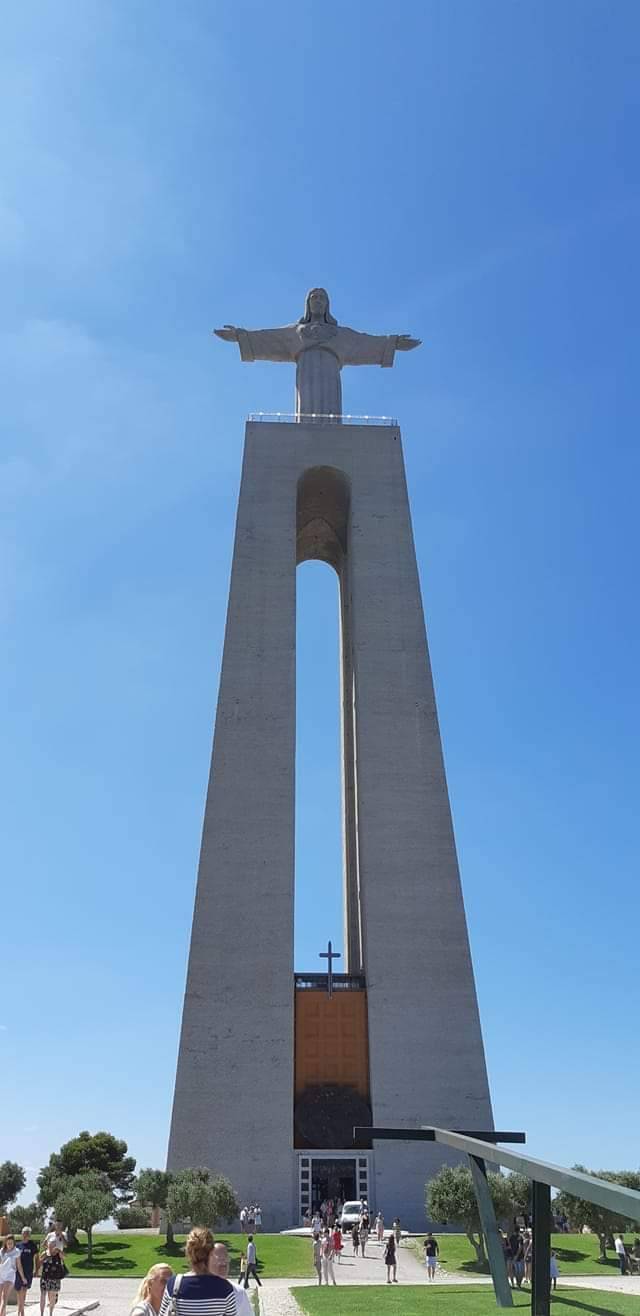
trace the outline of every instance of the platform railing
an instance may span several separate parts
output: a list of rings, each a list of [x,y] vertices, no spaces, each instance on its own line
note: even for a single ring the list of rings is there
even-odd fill
[[[364,990],[366,986],[365,976],[361,974],[340,974],[332,972],[332,985],[333,991]],[[320,990],[327,991],[328,975],[321,973],[294,973],[295,989]]]
[[[397,419],[387,416],[378,416],[347,414],[315,413],[255,412],[248,415],[248,422],[299,424],[324,424],[397,427],[398,423]]]

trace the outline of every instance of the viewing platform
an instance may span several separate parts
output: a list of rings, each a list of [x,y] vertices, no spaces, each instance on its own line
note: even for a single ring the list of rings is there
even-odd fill
[[[362,991],[366,989],[366,982],[364,974],[344,974],[332,973],[332,988],[334,992],[343,991]],[[294,973],[295,990],[326,990],[329,976],[325,973]]]
[[[379,416],[344,414],[302,413],[302,414],[278,412],[257,412],[248,414],[248,422],[299,424],[329,424],[363,426],[363,425],[393,427],[398,427],[398,419],[387,416]]]

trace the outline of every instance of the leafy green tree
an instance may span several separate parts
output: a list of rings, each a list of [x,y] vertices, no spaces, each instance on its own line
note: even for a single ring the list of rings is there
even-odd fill
[[[216,1223],[223,1221],[229,1224],[239,1215],[240,1205],[238,1198],[229,1180],[224,1175],[216,1175],[211,1181],[211,1188],[214,1196],[215,1206]]]
[[[62,1146],[59,1152],[51,1155],[48,1166],[43,1168],[38,1177],[39,1195],[42,1206],[46,1208],[52,1206],[59,1190],[59,1181],[91,1170],[105,1175],[110,1188],[116,1195],[116,1199],[123,1204],[131,1199],[134,1181],[135,1159],[127,1155],[127,1143],[104,1131],[92,1135],[88,1131],[84,1131]]]
[[[148,1227],[150,1223],[149,1212],[146,1208],[139,1204],[134,1204],[128,1206],[124,1206],[115,1210],[114,1215],[118,1229],[121,1230],[133,1230],[144,1229]]]
[[[615,1233],[623,1233],[638,1226],[629,1218],[606,1210],[594,1203],[561,1191],[554,1200],[554,1210],[566,1213],[573,1231],[581,1231],[585,1226],[598,1237],[600,1250],[600,1261],[605,1262],[607,1258],[607,1248],[613,1248],[614,1244],[613,1237]],[[640,1191],[640,1172],[628,1171],[588,1171],[583,1165],[575,1165],[574,1169],[587,1174],[595,1174],[598,1178]]]
[[[229,1181],[221,1175],[212,1177],[207,1169],[185,1169],[172,1175],[167,1194],[167,1214],[173,1226],[177,1220],[188,1220],[194,1225],[198,1224],[214,1228],[222,1219],[230,1223],[239,1214],[239,1202]]]
[[[114,1196],[107,1175],[96,1170],[88,1169],[83,1172],[58,1179],[58,1185],[54,1205],[55,1216],[76,1231],[80,1229],[86,1230],[88,1245],[87,1260],[91,1262],[92,1256],[93,1239],[92,1232],[94,1226],[111,1215],[114,1209]]]
[[[18,1234],[24,1227],[28,1227],[37,1233],[42,1232],[44,1225],[44,1213],[38,1203],[32,1203],[27,1206],[17,1205],[12,1207],[9,1213],[10,1228]]]
[[[426,1213],[432,1220],[443,1223],[454,1223],[460,1225],[475,1250],[477,1264],[484,1267],[487,1263],[485,1241],[481,1228],[476,1197],[471,1172],[467,1166],[461,1164],[454,1167],[445,1166],[426,1185]],[[512,1206],[507,1179],[500,1174],[489,1173],[487,1177],[497,1218],[501,1221],[510,1215]]]
[[[173,1243],[174,1239],[172,1223],[167,1212],[167,1196],[172,1177],[169,1172],[148,1168],[143,1170],[139,1173],[136,1183],[136,1195],[139,1202],[146,1207],[157,1208],[165,1212],[166,1224],[166,1238],[167,1244]]]
[[[14,1162],[6,1161],[0,1165],[0,1215],[4,1215],[8,1207],[15,1199],[25,1186],[26,1178],[24,1170],[21,1166]]]
[[[530,1215],[532,1210],[532,1184],[528,1176],[517,1172],[510,1172],[505,1178],[511,1200],[513,1216],[524,1215]]]

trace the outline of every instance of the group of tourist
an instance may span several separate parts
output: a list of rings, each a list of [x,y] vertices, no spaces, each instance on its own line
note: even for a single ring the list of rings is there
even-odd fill
[[[343,1230],[338,1219],[334,1219],[332,1224],[325,1223],[319,1209],[312,1218],[312,1234],[313,1262],[319,1284],[337,1284],[333,1263],[340,1263],[344,1246]],[[374,1226],[376,1241],[384,1246],[384,1261],[387,1268],[387,1283],[397,1283],[397,1251],[401,1237],[400,1219],[396,1217],[385,1243],[383,1214],[379,1211],[375,1217]],[[354,1257],[366,1257],[366,1247],[371,1231],[370,1215],[367,1203],[362,1198],[359,1216],[351,1228],[350,1235]]]
[[[332,1229],[336,1222],[340,1220],[342,1213],[344,1204],[342,1199],[339,1197],[335,1199],[331,1198],[323,1199],[320,1204],[314,1211],[311,1223],[313,1232],[326,1226]]]
[[[614,1237],[614,1245],[621,1275],[634,1274],[640,1274],[640,1238],[635,1238],[634,1243],[628,1250],[620,1233]]]
[[[142,1282],[131,1310],[131,1316],[181,1316],[253,1316],[253,1309],[246,1291],[250,1273],[260,1282],[256,1272],[257,1259],[252,1235],[248,1242],[246,1259],[238,1283],[229,1280],[230,1257],[225,1243],[216,1242],[210,1230],[202,1226],[191,1230],[184,1248],[190,1267],[186,1273],[175,1274],[168,1264],[153,1265]]]
[[[262,1213],[260,1205],[256,1203],[249,1206],[243,1206],[240,1211],[239,1215],[241,1231],[246,1234],[261,1232],[262,1228]]]
[[[515,1224],[511,1234],[501,1233],[501,1238],[508,1279],[512,1288],[522,1288],[523,1284],[531,1284],[532,1280],[533,1254],[533,1230],[529,1227],[523,1229]],[[552,1288],[556,1290],[559,1271],[556,1251],[551,1250],[550,1259],[550,1279]]]
[[[5,1235],[0,1248],[0,1316],[6,1316],[8,1298],[12,1287],[16,1290],[18,1316],[24,1316],[26,1297],[35,1276],[40,1278],[40,1312],[42,1316],[47,1303],[51,1314],[57,1302],[63,1279],[67,1273],[64,1261],[64,1250],[67,1240],[58,1221],[50,1226],[41,1248],[32,1240],[30,1227],[26,1226],[22,1229],[20,1239],[11,1234]]]

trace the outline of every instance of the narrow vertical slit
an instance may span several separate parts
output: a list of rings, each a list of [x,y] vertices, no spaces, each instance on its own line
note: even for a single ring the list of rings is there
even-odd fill
[[[344,973],[346,953],[340,937],[343,924],[343,881],[342,828],[339,663],[340,646],[336,572],[324,563],[312,561],[299,566],[297,576],[296,748],[296,835],[294,960],[297,972],[321,972],[326,963],[318,958],[330,939],[342,957],[334,969]]]

